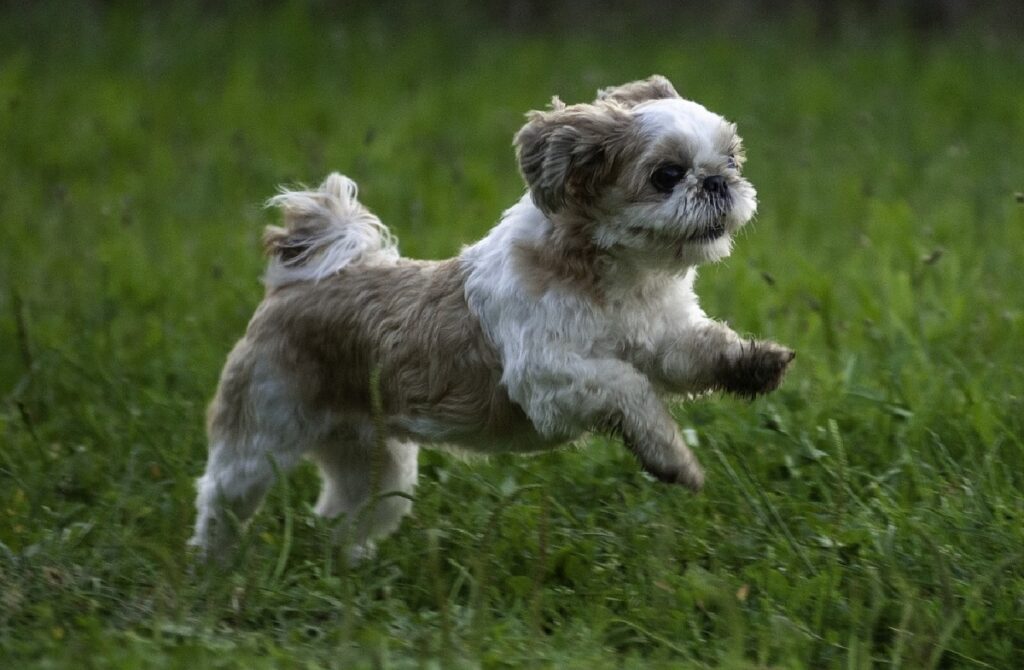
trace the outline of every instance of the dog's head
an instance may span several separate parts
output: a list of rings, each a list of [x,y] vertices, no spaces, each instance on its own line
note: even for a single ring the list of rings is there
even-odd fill
[[[735,125],[698,104],[681,98],[666,78],[657,76],[601,91],[593,103],[565,106],[556,97],[550,111],[533,111],[514,139],[519,163],[534,202],[558,226],[560,221],[572,221],[575,228],[583,231],[597,248],[649,259],[653,265],[691,265],[720,259],[730,254],[732,234],[752,218],[757,205],[755,188],[740,174],[745,155]]]

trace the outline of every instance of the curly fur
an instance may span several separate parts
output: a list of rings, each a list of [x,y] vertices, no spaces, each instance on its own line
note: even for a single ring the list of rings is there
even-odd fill
[[[267,228],[266,296],[228,359],[208,415],[209,454],[206,470],[198,482],[197,523],[191,543],[207,556],[222,557],[237,527],[253,513],[276,475],[308,456],[318,464],[324,481],[316,512],[342,518],[353,560],[371,554],[375,540],[394,530],[410,507],[419,445],[445,444],[484,454],[550,449],[594,431],[619,436],[644,469],[660,480],[700,490],[705,475],[665,405],[666,396],[721,389],[748,398],[777,387],[794,353],[771,342],[749,342],[702,312],[694,288],[696,265],[729,255],[733,234],[755,215],[757,193],[741,173],[742,145],[733,125],[697,104],[680,98],[666,78],[657,77],[601,91],[595,101],[530,113],[514,143],[528,191],[484,238],[447,261],[419,261],[399,257],[394,237],[357,199],[353,181],[333,173],[315,190],[284,191],[269,202],[284,212],[284,226]],[[653,175],[666,165],[673,166],[679,182],[658,187]]]

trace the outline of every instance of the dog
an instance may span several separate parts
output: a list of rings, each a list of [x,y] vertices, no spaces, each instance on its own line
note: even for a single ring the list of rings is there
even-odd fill
[[[283,191],[268,203],[283,210],[284,226],[266,229],[266,295],[226,363],[208,413],[209,460],[197,487],[197,521],[191,543],[205,557],[222,557],[240,524],[253,514],[275,478],[308,456],[318,465],[324,482],[314,512],[326,518],[344,517],[353,562],[373,553],[376,541],[394,531],[411,508],[419,445],[442,444],[485,454],[547,450],[594,432],[616,435],[655,479],[700,490],[705,475],[665,405],[666,397],[720,390],[751,398],[777,388],[795,353],[774,342],[746,340],[703,312],[694,291],[695,267],[729,256],[735,233],[756,214],[756,190],[742,174],[745,154],[734,124],[678,94],[667,78],[656,76],[599,91],[593,103],[566,105],[556,97],[546,111],[531,111],[513,143],[527,192],[486,236],[448,261],[403,259],[388,228],[358,201],[356,183],[335,172],[315,190]]]

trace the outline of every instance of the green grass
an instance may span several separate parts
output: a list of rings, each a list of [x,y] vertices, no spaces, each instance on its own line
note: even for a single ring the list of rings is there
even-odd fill
[[[518,33],[477,26],[472,12],[390,21],[284,9],[130,14],[64,3],[7,13],[0,20],[0,663],[5,667],[445,667],[1014,668],[1024,660],[1024,204],[1024,52],[1014,39],[972,30],[942,37],[858,24],[824,40],[800,20],[712,30],[679,22],[627,39],[624,31]],[[656,72],[670,76],[682,92],[738,122],[749,150],[748,174],[761,193],[760,216],[728,262],[704,270],[698,286],[707,310],[741,330],[788,343],[801,354],[781,391],[752,403],[712,396],[677,408],[680,424],[694,433],[710,485],[699,497],[649,481],[619,444],[596,439],[585,447],[531,458],[467,462],[436,452],[424,453],[415,511],[374,561],[349,571],[311,511],[317,475],[304,467],[273,490],[228,572],[194,571],[183,549],[192,521],[193,480],[204,466],[203,413],[225,355],[260,299],[258,236],[273,215],[260,206],[281,182],[315,182],[335,168],[358,180],[364,200],[397,232],[407,255],[444,258],[481,235],[522,191],[509,144],[525,110],[543,106],[553,92],[570,101],[589,99],[596,88]]]

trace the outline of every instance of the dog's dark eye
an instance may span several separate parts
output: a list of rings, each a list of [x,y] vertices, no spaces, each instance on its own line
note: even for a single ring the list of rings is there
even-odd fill
[[[730,169],[737,169],[738,165],[734,155],[730,154],[727,159],[727,167]]]
[[[651,183],[657,190],[663,193],[668,193],[672,191],[675,185],[683,179],[686,173],[686,169],[678,165],[666,165],[655,170],[651,177]]]

